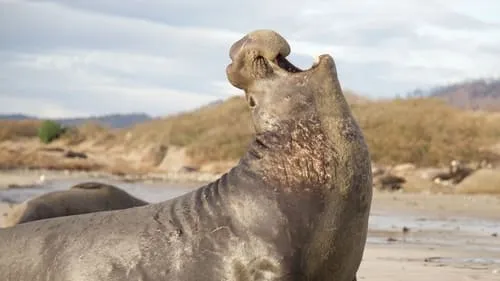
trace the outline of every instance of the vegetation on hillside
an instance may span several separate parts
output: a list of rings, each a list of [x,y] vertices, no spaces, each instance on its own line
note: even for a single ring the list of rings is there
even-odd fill
[[[36,119],[37,120],[0,120],[0,141],[16,141],[28,138],[40,138],[40,133],[44,134],[47,128],[43,129],[44,125],[51,127],[52,120],[48,122]],[[109,139],[116,135],[113,130],[98,123],[90,121],[81,125],[72,127],[66,127],[63,129],[59,126],[61,130],[57,139],[59,139],[70,145],[75,145],[87,140],[92,140],[94,141],[102,139]]]
[[[480,160],[490,156],[481,149],[500,140],[500,126],[496,126],[486,115],[474,114],[449,106],[442,100],[430,98],[416,98],[387,101],[352,103],[352,110],[365,134],[374,161],[389,164],[408,162],[424,165],[448,164],[451,159]],[[187,147],[188,154],[198,163],[237,159],[244,153],[254,133],[248,109],[242,97],[233,97],[222,104],[208,107],[196,111],[149,122],[134,127],[129,132],[142,142],[147,140],[161,143]]]
[[[474,114],[453,107],[438,99],[432,98],[414,98],[352,105],[353,111],[363,130],[369,146],[373,160],[377,162],[389,164],[409,162],[421,165],[428,165],[447,164],[454,159],[461,159],[471,161],[479,161],[491,157],[483,148],[496,142],[500,141],[500,128],[485,115]]]
[[[481,148],[500,142],[500,126],[497,126],[499,118],[491,118],[491,113],[476,113],[458,109],[437,98],[412,98],[386,101],[371,101],[355,102],[359,99],[350,99],[353,112],[363,130],[374,161],[383,164],[392,164],[408,162],[423,166],[449,163],[453,159],[472,161],[481,160],[490,156]],[[94,125],[82,126],[68,130],[61,138],[69,144],[77,144],[85,140],[91,140],[96,144],[111,145],[121,143],[133,149],[142,149],[150,144],[185,147],[194,164],[203,164],[214,161],[226,161],[237,160],[246,150],[254,133],[247,105],[241,96],[235,96],[223,102],[203,107],[197,110],[142,123],[128,129],[112,130]],[[17,130],[1,128],[0,135],[12,137],[17,134],[27,137],[33,136],[32,132],[26,128]]]
[[[111,128],[105,126],[100,123],[93,121],[88,121],[78,126],[69,127],[59,139],[68,145],[77,145],[85,141],[91,141],[96,144],[100,144],[107,143],[111,142],[116,137],[115,131]]]
[[[250,117],[250,112],[242,97],[232,97],[220,104],[215,104],[203,107],[197,110],[147,122],[137,125],[126,132],[124,137],[129,136],[128,142],[132,145],[139,145],[145,142],[153,142],[159,144],[181,146],[187,148],[187,153],[195,163],[203,163],[213,161],[220,161],[237,159],[244,153],[254,133]]]
[[[0,141],[12,140],[16,140],[24,138],[32,138],[37,137],[38,133],[38,129],[42,121],[36,120],[23,120],[19,121],[9,120],[0,120]]]
[[[51,142],[61,136],[64,132],[64,128],[58,123],[54,121],[50,120],[46,120],[41,123],[41,124],[38,130],[38,136],[41,142],[47,144]]]

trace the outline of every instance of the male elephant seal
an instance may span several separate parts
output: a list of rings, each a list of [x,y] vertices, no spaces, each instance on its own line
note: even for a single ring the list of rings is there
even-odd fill
[[[252,113],[256,135],[247,152],[235,167],[215,181],[185,195],[163,202],[135,208],[51,219],[41,223],[35,222],[1,230],[0,280],[40,280],[105,281],[140,280],[146,281],[249,280],[323,280],[350,281],[354,280],[364,252],[372,194],[370,158],[364,138],[342,93],[333,59],[328,55],[321,55],[318,62],[308,70],[302,72],[284,58],[291,52],[288,44],[279,34],[268,30],[259,30],[249,34],[234,44],[230,52],[232,62],[226,70],[229,81],[235,86],[244,90]]]
[[[50,192],[13,206],[3,219],[3,227],[10,227],[15,225],[32,221],[63,216],[67,216],[88,213],[103,211],[124,209],[139,206],[143,206],[148,204],[148,202],[143,201],[114,186],[96,182],[86,182],[72,186],[69,190]]]

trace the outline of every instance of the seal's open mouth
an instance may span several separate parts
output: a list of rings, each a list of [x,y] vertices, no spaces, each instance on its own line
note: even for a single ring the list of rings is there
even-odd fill
[[[284,57],[280,54],[273,60],[273,63],[277,64],[279,67],[288,72],[295,73],[304,71],[295,66]]]
[[[301,69],[297,67],[294,65],[282,55],[280,54],[279,54],[272,60],[269,61],[280,67],[280,69],[284,70],[290,73],[298,73],[310,71],[314,69],[320,65],[320,64],[324,63],[328,64],[329,63],[327,58],[330,56],[326,55],[321,55],[315,58],[315,59],[311,67],[307,69]]]

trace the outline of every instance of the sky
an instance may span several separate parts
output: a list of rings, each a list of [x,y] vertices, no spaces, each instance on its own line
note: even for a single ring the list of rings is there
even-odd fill
[[[272,0],[232,1],[226,0],[82,0],[36,1],[0,0],[0,113],[23,113],[47,118],[72,117],[118,113],[143,112],[157,117],[193,109],[208,103],[244,93],[230,85],[226,78],[225,67],[230,63],[229,50],[231,44],[254,29],[272,29],[280,33],[289,41],[292,53],[288,58],[297,66],[308,69],[318,55],[328,53],[335,59],[342,87],[372,98],[393,97],[413,90],[475,78],[500,76],[500,0],[358,0],[347,1],[327,0]]]

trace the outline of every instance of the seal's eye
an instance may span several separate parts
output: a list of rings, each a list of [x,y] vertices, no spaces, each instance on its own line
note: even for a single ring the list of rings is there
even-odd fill
[[[250,96],[248,102],[250,107],[253,108],[256,106],[256,102],[253,96]]]

